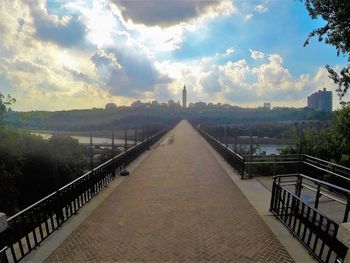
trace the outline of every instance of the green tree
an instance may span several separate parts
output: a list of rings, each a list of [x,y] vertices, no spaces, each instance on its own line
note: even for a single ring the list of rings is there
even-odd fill
[[[310,38],[316,36],[320,42],[324,41],[326,44],[330,44],[336,48],[338,57],[340,55],[347,57],[348,65],[343,67],[339,73],[338,73],[328,65],[325,65],[330,75],[330,77],[338,87],[336,90],[341,100],[342,100],[350,85],[350,14],[350,0],[300,0],[305,3],[307,9],[312,19],[318,19],[320,16],[327,24],[312,31],[304,44],[304,46],[308,45]],[[342,101],[343,104],[346,103]]]
[[[337,163],[345,166],[350,167],[350,106],[348,106],[336,111],[336,115],[331,127],[325,129],[307,128],[303,129],[302,135],[301,148],[303,154],[308,154],[319,158]],[[295,144],[281,148],[281,154],[295,154],[299,153],[300,142],[299,131],[299,127],[296,126],[290,129],[285,135],[288,138],[292,140]]]
[[[3,123],[3,119],[5,112],[9,110],[10,106],[16,101],[14,98],[9,95],[8,95],[5,97],[0,91],[0,125],[4,124]]]

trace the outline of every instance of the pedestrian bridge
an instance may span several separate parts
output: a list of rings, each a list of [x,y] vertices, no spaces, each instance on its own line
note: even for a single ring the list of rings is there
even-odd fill
[[[47,202],[45,209],[38,214],[47,219],[13,246],[3,249],[0,262],[15,262],[20,259],[33,262],[140,261],[188,261],[195,262],[204,261],[227,262],[313,262],[314,260],[304,248],[269,211],[271,193],[255,179],[241,181],[240,177],[187,121],[182,121],[172,129],[150,140],[152,147],[140,156],[141,152],[131,152],[136,160],[127,167],[131,174],[127,177],[113,176],[118,165],[114,163],[95,171],[95,184],[88,183],[77,186],[71,185],[68,191],[70,198],[60,214],[52,212],[58,207],[52,200]],[[15,224],[29,222],[33,226],[37,220],[31,212]],[[22,228],[22,233],[28,233]]]

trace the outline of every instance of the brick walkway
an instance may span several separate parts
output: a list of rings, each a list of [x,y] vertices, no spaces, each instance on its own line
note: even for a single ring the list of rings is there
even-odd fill
[[[98,261],[153,261],[161,262],[168,261],[265,262],[293,262],[285,249],[269,229],[249,202],[229,177],[204,144],[205,143],[187,122],[182,121],[135,170],[48,258],[46,262],[59,262],[66,261],[75,262]]]

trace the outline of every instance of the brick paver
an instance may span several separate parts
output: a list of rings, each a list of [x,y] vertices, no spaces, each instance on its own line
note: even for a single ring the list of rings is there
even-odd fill
[[[167,136],[135,170],[47,259],[47,262],[57,262],[66,261],[75,262],[98,261],[155,261],[160,262],[171,261],[260,262],[292,262],[291,258],[255,210],[214,157],[196,131],[187,122],[182,121]]]

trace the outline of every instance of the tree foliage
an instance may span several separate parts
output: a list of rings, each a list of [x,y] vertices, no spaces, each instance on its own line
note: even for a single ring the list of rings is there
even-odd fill
[[[312,155],[316,157],[334,162],[345,166],[350,167],[350,107],[348,106],[336,111],[336,117],[333,123],[333,125],[327,128],[323,129],[310,128],[302,129],[302,139],[298,136],[300,127],[294,127],[287,132],[286,136],[294,141],[293,145],[283,148],[281,152],[282,154],[293,153],[291,154],[299,153],[300,143],[301,141],[301,149],[302,153]]]
[[[8,95],[5,97],[0,91],[0,125],[4,124],[3,123],[3,119],[5,112],[9,110],[11,105],[17,101],[14,98],[9,95]]]
[[[326,23],[325,25],[314,30],[310,33],[304,45],[304,46],[308,45],[311,38],[316,36],[321,43],[323,41],[327,44],[334,46],[337,51],[337,56],[342,55],[347,57],[348,65],[342,68],[339,73],[338,73],[328,65],[325,65],[330,75],[330,77],[338,87],[336,90],[341,100],[342,100],[350,85],[350,0],[302,0],[305,4],[307,9],[312,19],[318,19],[320,16]]]

